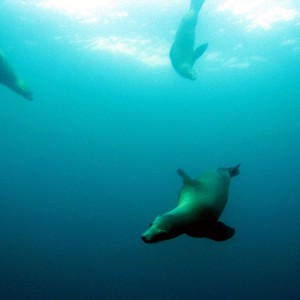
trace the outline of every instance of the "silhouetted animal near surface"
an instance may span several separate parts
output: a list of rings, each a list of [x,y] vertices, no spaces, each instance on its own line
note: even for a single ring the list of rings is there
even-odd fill
[[[195,49],[195,30],[197,23],[200,10],[205,0],[191,0],[190,7],[188,11],[184,16],[181,21],[179,28],[177,30],[175,38],[172,47],[170,51],[170,56],[171,62],[175,70],[182,76],[191,80],[195,80],[197,76],[195,70],[194,72],[193,67],[197,59],[203,55],[208,46],[208,43],[203,44]]]
[[[207,238],[217,241],[224,241],[232,237],[236,233],[234,229],[226,225],[218,220],[227,202],[228,195],[231,178],[239,174],[239,165],[229,168],[219,168],[205,172],[201,176],[194,180],[189,177],[183,170],[178,169],[178,174],[183,178],[183,187],[179,193],[177,207],[166,213],[156,218],[142,236],[143,241],[147,243],[153,243],[174,238],[183,234],[186,234],[192,237]]]
[[[25,98],[29,100],[32,100],[32,93],[30,89],[27,85],[16,73],[11,66],[8,61],[5,57],[3,53],[0,48],[0,83],[6,86]]]

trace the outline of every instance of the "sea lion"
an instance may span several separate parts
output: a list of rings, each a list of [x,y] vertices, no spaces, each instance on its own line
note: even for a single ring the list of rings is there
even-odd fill
[[[195,44],[195,29],[197,24],[198,16],[200,10],[205,0],[191,0],[190,7],[188,11],[184,16],[181,21],[180,25],[177,30],[174,41],[171,48],[169,56],[171,60],[172,65],[177,72],[182,76],[191,80],[195,80],[197,76],[195,71],[193,70],[193,66],[198,58],[202,56],[208,46],[208,43],[203,44],[194,50]]]
[[[10,65],[8,61],[5,57],[3,53],[0,48],[0,83],[6,86],[25,98],[29,100],[32,100],[32,93],[30,89],[24,81],[18,76]]]
[[[235,232],[234,228],[228,226],[218,220],[227,202],[230,180],[234,176],[239,174],[239,165],[229,168],[220,168],[208,171],[203,174],[195,180],[191,179],[183,170],[178,169],[178,174],[183,178],[183,186],[179,193],[177,207],[157,218],[151,223],[149,228],[142,234],[142,240],[147,243],[153,243],[174,238],[183,234],[200,238],[205,237],[217,241],[224,241],[232,237]]]

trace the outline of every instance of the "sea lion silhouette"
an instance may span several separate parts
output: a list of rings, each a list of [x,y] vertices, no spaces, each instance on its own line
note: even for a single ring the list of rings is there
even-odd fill
[[[13,69],[6,58],[5,57],[3,53],[0,48],[0,83],[6,86],[12,90],[25,98],[29,100],[32,100],[32,93],[30,89],[25,82],[25,81],[20,78]]]
[[[197,59],[203,55],[208,46],[208,43],[203,44],[195,49],[195,29],[197,24],[198,16],[200,10],[205,0],[191,0],[190,7],[188,11],[184,16],[181,21],[180,25],[177,30],[174,41],[169,54],[172,64],[175,70],[182,76],[191,80],[195,80],[197,76],[195,70],[194,72],[193,67]]]
[[[142,236],[143,241],[147,243],[153,243],[174,238],[183,234],[186,234],[192,237],[203,237],[218,241],[224,241],[232,237],[236,233],[234,229],[226,225],[218,220],[227,202],[230,182],[231,178],[239,174],[239,165],[229,168],[219,168],[205,172],[201,176],[194,180],[189,177],[183,170],[178,169],[178,174],[183,178],[183,187],[179,193],[177,207],[166,213],[156,218]]]

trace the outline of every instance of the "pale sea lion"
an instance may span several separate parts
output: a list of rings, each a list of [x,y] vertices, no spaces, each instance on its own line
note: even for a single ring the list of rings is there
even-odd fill
[[[178,174],[183,178],[183,187],[179,193],[177,207],[166,213],[156,218],[142,236],[143,241],[147,243],[153,243],[174,238],[183,234],[186,234],[192,237],[207,238],[217,241],[224,241],[232,237],[235,232],[234,228],[228,226],[218,220],[227,202],[230,182],[231,178],[239,174],[239,165],[229,168],[220,168],[208,171],[203,174],[195,180],[191,179],[183,170],[178,169]]]
[[[208,43],[203,44],[195,49],[195,29],[197,24],[199,12],[205,0],[191,0],[190,7],[188,11],[184,16],[181,21],[179,28],[177,30],[173,44],[170,51],[170,56],[171,62],[175,70],[182,76],[191,80],[195,80],[197,76],[195,70],[194,72],[193,67],[197,59],[203,55],[208,46]]]
[[[25,82],[25,81],[20,78],[13,69],[6,58],[5,57],[3,53],[0,48],[0,83],[6,86],[25,98],[29,100],[32,100],[32,93],[30,89]]]

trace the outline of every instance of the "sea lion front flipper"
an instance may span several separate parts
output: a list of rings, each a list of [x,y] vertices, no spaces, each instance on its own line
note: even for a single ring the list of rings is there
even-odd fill
[[[207,228],[204,234],[204,237],[217,241],[224,241],[231,238],[234,234],[235,233],[235,229],[224,224],[225,223],[220,222],[216,222],[212,224],[210,224]]]
[[[197,182],[189,177],[189,176],[186,172],[179,168],[177,171],[177,172],[179,175],[180,176],[181,176],[183,180],[183,184],[193,185],[197,185]]]
[[[235,229],[224,224],[225,223],[219,222],[215,222],[210,224],[205,225],[203,224],[195,228],[196,227],[189,228],[185,233],[190,236],[192,237],[201,238],[208,238],[217,241],[224,241],[230,238],[234,235],[235,231]]]
[[[206,50],[208,46],[208,43],[204,43],[206,44],[203,44],[196,48],[194,52],[194,62],[200,57],[201,57]]]

